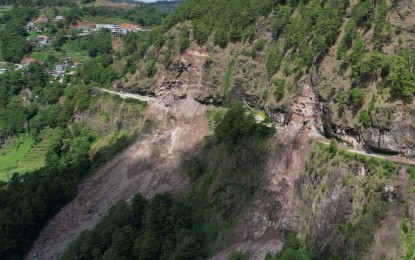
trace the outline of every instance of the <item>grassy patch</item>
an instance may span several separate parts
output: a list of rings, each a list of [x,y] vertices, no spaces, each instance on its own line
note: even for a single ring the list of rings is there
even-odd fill
[[[379,176],[377,177],[384,178],[388,178],[398,174],[399,172],[399,167],[394,163],[388,160],[380,158],[370,156],[366,156],[361,154],[356,154],[339,148],[338,151],[341,156],[343,161],[348,165],[354,162],[359,162],[363,164],[367,167],[369,174],[375,174]],[[318,146],[323,153],[329,153],[330,147],[324,143],[318,142]],[[317,166],[321,166],[318,164],[324,164],[326,160],[331,158],[323,155],[317,158]],[[313,163],[316,164],[316,162]]]
[[[12,173],[17,173],[22,174],[42,168],[45,164],[46,155],[50,146],[51,141],[55,135],[52,129],[46,129],[40,134],[41,139],[39,142],[35,143],[33,139],[23,136],[16,138],[9,144],[0,149],[0,180],[6,180],[10,177]]]
[[[12,9],[12,5],[9,5],[5,6],[0,6],[0,17],[3,17],[5,13],[11,10]]]
[[[33,146],[34,142],[31,138],[19,137],[12,141],[0,150],[0,179],[5,179],[7,171],[12,171],[21,163],[21,159],[27,155]]]
[[[45,61],[49,55],[52,55],[59,59],[60,58],[68,57],[72,59],[73,60],[79,60],[84,62],[85,61],[89,59],[89,57],[86,51],[84,51],[80,50],[77,44],[77,42],[73,41],[67,43],[62,46],[62,51],[57,51],[51,46],[47,46],[38,51],[33,52],[31,56],[37,60],[38,61]]]
[[[132,22],[125,19],[114,17],[108,17],[90,16],[86,16],[82,18],[92,23],[99,24],[118,24],[120,23],[127,22],[131,23]]]
[[[209,125],[212,131],[213,131],[222,120],[227,110],[226,108],[222,108],[216,107],[207,111],[207,114]]]
[[[231,87],[232,80],[233,78],[233,74],[238,56],[238,54],[237,52],[233,52],[231,56],[231,58],[228,65],[227,70],[225,77],[222,93],[223,99],[224,97],[224,101],[226,104],[229,100],[229,94]]]
[[[415,232],[411,227],[411,223],[405,219],[406,220],[402,220],[400,226],[402,241],[403,242],[404,254],[402,254],[401,259],[414,259],[415,257]]]
[[[81,50],[79,45],[78,42],[74,41],[72,41],[65,43],[62,47],[62,49],[65,53],[66,56],[71,58],[74,60],[76,60],[85,61],[89,59],[89,55],[88,55],[87,51],[85,51]]]
[[[410,179],[413,180],[415,180],[415,167],[413,166],[409,166],[407,170],[408,174],[410,175]]]

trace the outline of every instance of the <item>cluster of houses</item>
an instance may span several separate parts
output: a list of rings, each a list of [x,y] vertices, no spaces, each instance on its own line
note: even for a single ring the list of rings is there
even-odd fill
[[[77,61],[73,61],[69,59],[61,59],[59,63],[55,65],[55,68],[53,69],[48,70],[47,73],[52,76],[55,80],[60,80],[62,81],[65,75],[66,74],[70,74],[73,72],[68,72],[67,68],[77,68],[81,66],[82,65],[81,62]]]
[[[25,27],[26,27],[26,30],[28,33],[33,31],[37,33],[37,34],[46,32],[47,31],[46,26],[49,22],[49,18],[43,15],[41,15],[33,21],[27,23]],[[51,43],[49,36],[42,34],[36,36],[35,42],[40,46],[44,46],[47,45]],[[64,18],[63,16],[54,16],[56,17],[52,20],[55,22],[61,22],[65,19]],[[30,41],[30,39],[28,36],[28,40]]]
[[[130,23],[110,24],[97,24],[89,23],[88,21],[84,20],[78,20],[75,24],[70,27],[71,29],[75,29],[79,31],[79,36],[82,36],[87,35],[94,32],[98,32],[104,29],[109,30],[115,38],[119,38],[123,34],[128,34],[128,33],[144,31],[144,30],[141,26]]]
[[[112,34],[114,38],[120,38],[122,34],[127,34],[127,33],[144,31],[144,28],[138,25],[130,23],[110,24],[98,24],[90,23],[85,20],[78,20],[68,28],[79,31],[78,36],[84,36],[94,32],[98,32],[104,29],[109,30]],[[26,31],[29,32],[35,31],[38,34],[36,39],[32,39],[34,41],[41,47],[51,44],[51,38],[43,33],[47,31],[46,26],[50,21],[48,17],[41,15],[33,21],[26,23]],[[64,17],[59,15],[54,17],[52,21],[56,23],[64,21]],[[31,39],[28,37],[29,42]]]
[[[53,69],[48,69],[46,72],[56,80],[62,82],[65,75],[68,74],[72,74],[74,69],[79,67],[83,64],[79,61],[74,61],[68,58],[62,58],[64,59],[60,59]],[[16,69],[18,70],[26,68],[31,63],[35,62],[36,60],[35,58],[29,57],[25,57],[17,67]]]

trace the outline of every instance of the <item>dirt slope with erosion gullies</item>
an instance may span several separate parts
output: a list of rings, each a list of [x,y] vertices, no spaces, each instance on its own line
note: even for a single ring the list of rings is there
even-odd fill
[[[147,198],[152,198],[156,193],[170,192],[176,196],[180,196],[187,189],[189,181],[185,173],[185,162],[187,158],[197,152],[204,138],[209,132],[206,116],[207,107],[189,98],[176,100],[171,107],[166,107],[163,101],[170,96],[163,94],[148,104],[144,113],[144,124],[138,131],[136,141],[130,146],[101,167],[80,185],[78,193],[74,200],[66,206],[50,220],[29,252],[25,259],[59,259],[70,243],[76,239],[83,230],[93,228],[102,218],[108,210],[120,200],[129,200],[138,192]],[[194,70],[189,73],[189,78],[200,78],[196,63],[203,64],[203,53],[187,56],[192,59]],[[194,87],[190,84],[183,86],[189,90],[185,93],[190,96]],[[83,120],[94,120],[85,116]]]
[[[255,41],[230,43],[224,48],[214,45],[212,38],[201,46],[192,41],[182,54],[178,45],[179,24],[166,33],[167,42],[161,48],[151,47],[135,73],[128,75],[114,84],[115,88],[128,92],[155,95],[155,102],[149,104],[145,114],[151,123],[134,144],[100,169],[81,186],[77,197],[48,223],[26,259],[56,259],[83,229],[92,228],[107,210],[120,199],[129,199],[137,191],[148,197],[164,191],[180,194],[189,186],[182,162],[191,154],[198,154],[203,138],[210,133],[206,116],[209,106],[220,106],[236,99],[244,101],[248,106],[265,111],[277,125],[277,134],[268,144],[263,167],[258,177],[252,197],[235,218],[227,232],[222,238],[222,248],[212,259],[226,259],[234,251],[246,252],[253,259],[263,259],[268,252],[275,253],[281,250],[285,234],[296,231],[310,249],[320,252],[323,258],[331,256],[376,259],[380,257],[395,258],[405,253],[399,228],[400,220],[406,218],[412,223],[414,219],[413,206],[409,201],[406,166],[401,167],[382,161],[371,161],[342,152],[331,154],[325,146],[310,142],[311,139],[333,136],[357,148],[367,147],[377,151],[412,157],[415,153],[413,131],[414,114],[412,100],[402,101],[392,95],[381,69],[377,68],[366,80],[352,80],[354,72],[360,75],[348,62],[336,56],[356,2],[352,1],[346,8],[335,42],[322,57],[313,59],[309,66],[298,66],[297,50],[284,48],[285,37],[273,40],[271,29],[274,16],[257,19]],[[393,56],[401,49],[410,49],[415,45],[412,31],[414,1],[387,2],[388,39],[377,52],[385,56]],[[357,26],[356,30],[365,45],[361,59],[370,58],[374,49],[374,25],[372,20],[369,25]],[[282,54],[278,67],[270,76],[268,63],[273,49]],[[356,105],[350,89],[362,89],[365,97]],[[155,73],[149,77],[146,70],[149,59],[155,59]],[[369,122],[361,122],[362,110],[369,116]],[[354,49],[350,45],[346,56],[353,56]],[[229,187],[225,181],[221,190],[227,191]],[[265,40],[263,47],[256,44]],[[294,11],[292,16],[298,15],[299,11]]]
[[[213,44],[212,36],[203,46],[207,53],[207,61],[203,68],[204,72],[202,82],[206,87],[198,90],[192,98],[202,104],[222,104],[233,99],[243,100],[250,106],[262,109],[277,122],[286,124],[290,114],[290,105],[298,94],[304,78],[312,77],[313,89],[323,104],[321,113],[324,113],[324,131],[326,136],[331,136],[353,145],[367,147],[378,152],[402,155],[411,157],[415,155],[415,142],[412,123],[415,118],[413,99],[399,97],[391,87],[392,83],[387,74],[393,70],[398,56],[404,56],[407,61],[409,70],[412,70],[412,55],[415,42],[412,26],[414,19],[411,11],[415,6],[414,1],[379,1],[371,7],[366,19],[355,26],[352,37],[347,31],[348,23],[354,19],[363,19],[359,14],[364,7],[359,7],[359,2],[351,1],[344,11],[344,16],[339,27],[336,39],[322,57],[314,57],[307,67],[300,63],[298,55],[303,55],[300,49],[284,47],[289,39],[284,35],[275,40],[272,36],[274,14],[266,18],[257,18],[255,40],[251,42],[228,43],[225,49]],[[119,86],[134,91],[154,93],[154,89],[164,89],[176,93],[183,83],[180,79],[181,72],[185,73],[188,65],[182,62],[178,40],[178,36],[181,24],[166,32],[167,41],[163,47],[150,49],[149,54],[140,64],[137,72],[124,78]],[[281,55],[274,74],[268,73],[271,53],[276,48]],[[149,58],[155,59],[157,64],[154,76],[148,78],[145,73],[146,63]],[[361,38],[363,47],[358,56],[354,46],[357,38]],[[201,48],[194,42],[190,42],[190,50]],[[318,38],[318,35],[305,36],[305,42],[309,38]],[[167,62],[164,54],[168,51],[171,57]],[[278,82],[283,82],[282,98]],[[352,63],[355,54],[361,62]],[[344,43],[346,36],[351,37],[348,44]],[[315,39],[305,43],[312,47]],[[293,11],[292,17],[300,16],[297,11]],[[343,54],[339,53],[340,48],[346,48]],[[388,68],[382,67],[379,63],[388,64]],[[192,29],[188,37],[192,40]],[[187,23],[187,27],[191,29],[191,23]],[[176,96],[183,95],[177,92]],[[381,11],[386,8],[386,12]]]
[[[238,221],[232,246],[218,254],[214,259],[225,259],[233,251],[243,251],[258,259],[269,251],[278,251],[281,245],[276,238],[287,232],[297,230],[308,240],[308,245],[328,257],[342,249],[359,258],[365,255],[372,259],[381,256],[395,258],[403,252],[396,219],[403,218],[408,214],[396,201],[390,205],[381,198],[381,190],[388,185],[393,187],[400,186],[398,178],[407,178],[403,167],[399,176],[387,181],[376,181],[376,187],[366,186],[374,176],[374,171],[365,177],[358,176],[366,169],[363,161],[351,173],[346,170],[349,166],[339,165],[331,170],[326,164],[324,172],[333,173],[334,179],[330,179],[328,184],[317,183],[329,189],[317,196],[319,200],[309,207],[317,188],[308,183],[298,184],[304,174],[311,171],[303,165],[308,159],[309,139],[321,135],[333,137],[357,149],[370,149],[378,152],[413,157],[415,153],[415,140],[413,136],[414,108],[412,100],[396,98],[383,71],[377,67],[371,75],[365,76],[361,69],[357,72],[353,65],[339,57],[338,50],[346,33],[347,22],[352,19],[358,2],[352,1],[346,8],[337,39],[321,59],[315,60],[310,68],[298,69],[292,57],[295,50],[279,48],[284,54],[279,68],[271,78],[268,74],[266,65],[272,46],[271,21],[274,16],[257,19],[255,42],[228,43],[227,48],[221,48],[213,44],[211,39],[202,47],[191,41],[188,53],[203,48],[206,52],[206,62],[203,66],[204,73],[202,83],[206,88],[201,88],[191,98],[203,104],[219,105],[234,99],[243,100],[247,105],[264,110],[280,127],[278,134],[283,143],[270,148],[267,168],[252,203]],[[378,25],[374,18],[366,26],[356,26],[356,34],[361,35],[364,46],[361,59],[366,60],[375,53],[387,58],[396,56],[402,49],[411,52],[414,45],[414,36],[412,32],[414,1],[385,1],[388,10],[384,20],[388,26],[381,33],[386,34],[380,48],[374,45]],[[180,87],[183,83],[182,76],[192,65],[184,63],[177,44],[149,50],[158,61],[154,77],[146,79],[141,69],[124,81],[122,87],[131,91],[152,92],[156,89],[170,91],[180,97]],[[362,235],[355,229],[366,222],[365,215],[369,204],[376,217],[378,226],[369,226],[361,246],[353,238]],[[362,190],[373,190],[375,198],[356,194],[359,203],[354,202],[352,191],[355,187],[355,182],[335,184],[349,175],[364,183]],[[365,99],[354,105],[351,89],[363,89]],[[304,119],[305,98],[313,101],[311,118]],[[169,47],[173,54],[170,62],[166,66],[162,61],[162,53]],[[178,25],[166,33],[177,43]],[[362,111],[368,111],[371,123],[365,124],[360,120]],[[285,86],[283,98],[278,97],[278,82],[282,79]],[[265,40],[265,46],[253,55],[253,50],[260,39]],[[374,8],[373,18],[381,16],[380,0]],[[385,246],[383,233],[387,233],[395,242]],[[325,222],[339,217],[336,230]],[[299,114],[302,119],[297,129],[291,128]],[[353,73],[363,73],[362,79],[354,80]],[[343,91],[347,96],[342,105],[339,101]],[[304,95],[304,88],[310,88],[312,95]],[[354,51],[351,44],[348,51],[349,57]],[[308,122],[314,122],[313,128],[307,128]],[[283,45],[286,39],[278,39],[279,44]],[[307,215],[303,210],[312,211],[312,216]],[[405,201],[405,195],[401,195],[398,200]],[[338,206],[340,211],[329,210]],[[145,68],[145,60],[140,67]],[[388,62],[394,64],[392,58]]]

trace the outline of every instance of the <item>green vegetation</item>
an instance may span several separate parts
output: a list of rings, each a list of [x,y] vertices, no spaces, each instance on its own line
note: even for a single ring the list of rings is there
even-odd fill
[[[9,12],[12,8],[12,6],[10,5],[2,5],[4,6],[0,6],[0,18],[2,18],[5,14],[5,13]]]
[[[276,73],[279,68],[283,57],[280,50],[280,46],[278,45],[272,45],[268,51],[266,59],[266,69],[268,77],[270,78]]]
[[[225,103],[228,103],[229,101],[229,94],[232,87],[231,85],[232,83],[234,70],[236,65],[236,62],[238,57],[238,53],[236,52],[232,52],[229,63],[228,64],[225,76],[225,78],[222,93],[223,98]]]
[[[359,88],[355,88],[350,90],[350,94],[349,98],[352,106],[355,107],[360,107],[364,102],[366,95],[366,94],[365,90]]]
[[[392,27],[386,20],[387,15],[389,10],[389,7],[385,0],[382,0],[379,4],[376,10],[376,13],[374,21],[374,29],[373,42],[375,49],[380,50],[382,46],[390,37],[390,31]]]
[[[253,113],[248,112],[241,102],[234,102],[224,116],[222,121],[215,130],[215,134],[220,141],[223,142],[226,147],[231,150],[235,147],[235,145],[244,143],[248,138],[252,140],[257,140],[266,139],[275,133],[275,129],[270,119],[266,118],[263,122],[257,124]]]
[[[27,41],[26,37],[28,36],[24,26],[30,19],[34,18],[38,14],[37,9],[25,5],[23,6],[15,6],[9,11],[3,14],[3,17],[1,17],[0,22],[3,28],[0,32],[0,47],[2,54],[3,59],[9,62],[17,63],[21,61],[22,58],[32,50],[32,45]]]
[[[109,85],[117,76],[112,66],[114,52],[109,34],[104,31],[81,39],[60,37],[58,43],[38,51],[32,55],[46,64],[34,62],[18,71],[11,71],[0,75],[0,134],[1,146],[0,165],[1,179],[9,181],[0,183],[0,259],[20,259],[25,255],[44,224],[75,196],[79,182],[92,170],[126,147],[132,140],[128,133],[124,135],[114,131],[114,137],[97,145],[97,140],[101,140],[101,133],[82,123],[76,123],[75,117],[97,104],[90,91],[98,84],[102,86]],[[38,15],[37,8],[29,5],[25,7],[15,7],[10,13],[6,13],[1,20],[5,27],[0,36],[1,49],[4,59],[16,63],[31,50],[30,43],[26,41],[23,25]],[[56,82],[46,73],[47,69],[54,66],[60,58],[69,57],[85,61],[74,76],[66,76],[63,83]],[[140,119],[142,105],[127,100],[122,106],[137,106],[135,117]],[[58,28],[56,34],[66,34],[66,28]],[[20,49],[28,44],[29,49]],[[83,57],[86,52],[92,57]],[[7,31],[12,29],[14,35]],[[29,173],[21,175],[13,173]]]
[[[338,151],[338,145],[336,141],[337,140],[332,139],[330,142],[329,147],[329,151],[328,149],[331,158],[335,157],[337,155]]]
[[[234,103],[222,119],[221,113],[214,113],[214,118],[219,121],[215,135],[208,140],[205,149],[206,157],[192,156],[188,162],[188,174],[194,182],[182,199],[174,202],[168,194],[159,194],[149,201],[144,200],[140,195],[136,195],[131,202],[131,206],[124,202],[120,202],[108,212],[107,216],[92,231],[84,231],[65,253],[63,259],[103,257],[113,259],[131,258],[150,259],[168,258],[177,259],[200,259],[207,258],[218,249],[218,242],[228,235],[225,231],[227,226],[236,219],[241,209],[251,198],[259,179],[264,161],[264,139],[269,137],[271,130],[267,130],[267,136],[261,129],[260,124],[254,127],[253,117],[241,103]],[[234,142],[238,136],[242,138],[252,136],[249,142]],[[246,259],[240,254],[234,253],[232,259]],[[232,144],[233,153],[227,153],[227,147]],[[245,125],[239,130],[239,122]],[[226,206],[223,205],[220,201],[227,201]]]
[[[399,167],[390,161],[382,159],[353,153],[340,149],[335,157],[330,152],[331,146],[321,143],[317,143],[311,147],[310,159],[306,164],[307,174],[302,177],[307,184],[312,186],[303,196],[304,202],[312,204],[315,209],[319,210],[324,208],[324,204],[331,200],[330,197],[336,189],[350,192],[340,192],[337,202],[342,213],[338,213],[341,218],[334,218],[329,223],[323,220],[313,220],[313,216],[309,216],[312,225],[318,224],[333,228],[322,236],[310,229],[303,237],[315,237],[306,241],[307,247],[314,252],[319,252],[322,258],[330,257],[343,259],[349,257],[358,259],[367,254],[374,240],[374,235],[380,224],[387,214],[389,205],[380,188],[398,178]],[[329,238],[343,240],[342,244],[333,249],[324,248]],[[356,213],[352,215],[344,214],[348,209]],[[360,175],[360,170],[363,166],[365,170],[365,175]],[[325,212],[323,219],[328,216]]]
[[[31,138],[27,138],[21,137],[23,138],[15,138],[12,144],[8,144],[8,145],[1,148],[0,157],[0,173],[4,173],[2,175],[3,177],[5,172],[12,171],[19,163],[23,157],[27,155],[34,143]],[[4,177],[1,179],[5,179]]]
[[[308,260],[313,259],[310,255],[305,246],[298,238],[295,233],[291,233],[287,235],[287,236],[284,240],[284,244],[282,250],[274,256],[270,254],[267,255],[265,259],[266,260]]]
[[[92,126],[76,122],[85,110],[107,123],[111,121],[110,113],[96,104],[98,100],[91,96],[92,88],[110,86],[117,79],[131,80],[130,73],[140,80],[151,81],[163,67],[168,68],[177,58],[177,48],[182,54],[197,43],[213,54],[228,52],[227,46],[234,49],[225,64],[226,68],[217,68],[225,74],[218,82],[219,92],[229,109],[214,109],[208,116],[214,135],[206,139],[201,153],[188,158],[187,172],[193,182],[191,190],[177,201],[164,194],[148,201],[137,195],[130,205],[120,201],[94,230],[84,232],[65,254],[64,258],[145,259],[165,258],[184,259],[207,258],[233,235],[227,229],[235,222],[259,186],[266,158],[267,146],[276,129],[269,118],[257,115],[238,102],[230,105],[230,92],[234,83],[247,93],[257,91],[261,97],[258,106],[273,109],[268,102],[280,102],[295,94],[290,86],[314,72],[337,39],[342,23],[346,22],[344,35],[337,50],[340,66],[333,66],[333,72],[350,76],[350,85],[339,82],[344,89],[331,91],[327,99],[334,98],[342,117],[348,116],[344,109],[350,109],[365,127],[375,127],[379,122],[375,114],[389,99],[379,92],[379,98],[371,92],[376,87],[389,90],[391,101],[400,100],[410,104],[415,92],[414,58],[409,50],[389,55],[385,47],[400,31],[386,21],[389,9],[387,1],[358,0],[352,4],[347,0],[284,1],[280,0],[188,0],[162,21],[163,15],[148,5],[140,4],[130,9],[89,5],[90,0],[82,0],[82,9],[74,1],[54,0],[7,0],[2,2],[16,6],[0,8],[0,49],[4,60],[16,63],[27,55],[45,63],[34,63],[21,71],[11,71],[0,76],[0,141],[9,144],[0,147],[0,177],[11,170],[18,173],[31,172],[25,175],[13,175],[8,183],[0,182],[0,259],[17,259],[23,256],[46,221],[75,196],[77,183],[92,169],[104,163],[132,142],[129,132],[99,133]],[[351,198],[346,198],[353,207],[353,218],[337,223],[338,217],[334,218],[336,234],[343,235],[343,250],[332,252],[332,256],[359,258],[371,244],[375,228],[381,221],[387,208],[379,193],[379,185],[396,176],[399,167],[388,161],[342,151],[334,140],[327,146],[320,145],[306,164],[315,191],[313,205],[318,205],[331,188],[327,177],[333,169],[345,170],[337,186],[350,189]],[[106,30],[82,38],[68,28],[81,18],[95,23],[117,23],[127,21],[150,27],[151,31],[123,35],[120,42],[115,42]],[[65,22],[48,24],[46,33],[53,38],[53,45],[38,49],[25,38],[35,39],[37,33],[25,31],[24,25],[42,13],[51,18],[58,13],[65,16]],[[266,259],[311,259],[304,244],[292,233],[286,239],[282,252]],[[62,83],[53,82],[45,72],[66,57],[84,62],[74,75],[67,75]],[[412,257],[413,231],[407,226],[402,228],[408,247],[408,260]],[[240,69],[247,75],[252,69],[252,85],[239,85]],[[309,234],[306,245],[314,250],[316,234]],[[366,176],[357,178],[355,170],[365,166]],[[235,252],[230,259],[247,259],[242,253]],[[142,107],[130,99],[121,104]],[[252,67],[259,64],[261,71],[258,75]],[[410,167],[407,171],[413,179],[415,170]],[[152,123],[147,120],[143,129],[149,129]],[[247,66],[237,67],[237,62],[246,62]],[[265,77],[258,85],[255,79]],[[287,79],[277,79],[282,73]],[[367,40],[373,31],[372,41]]]
[[[249,260],[249,257],[241,252],[234,252],[229,256],[228,260]]]
[[[284,98],[285,92],[285,81],[283,80],[276,80],[275,79],[274,84],[276,87],[276,89],[274,93],[275,100],[278,102],[282,100]]]
[[[86,20],[91,23],[100,24],[118,24],[126,22],[131,22],[131,21],[121,18],[117,17],[113,17],[103,16],[104,17],[96,16],[83,16],[82,18]]]
[[[252,48],[251,53],[251,57],[255,59],[256,55],[257,57],[258,52],[260,52],[264,50],[266,44],[266,40],[262,38],[261,38],[256,41],[255,42],[253,47]]]
[[[39,50],[37,50],[31,53],[30,56],[34,58],[38,61],[45,61],[50,57],[54,57],[57,59],[69,58],[75,61],[80,61],[84,62],[88,60],[89,60],[88,52],[86,50],[82,50],[75,41],[71,41],[73,42],[68,42],[64,44],[61,48],[61,50],[57,50],[51,47],[52,46],[47,46]]]
[[[105,30],[100,30],[102,31],[92,34],[90,34],[82,38],[81,43],[82,48],[88,51],[90,57],[95,57],[99,55],[100,54],[107,54],[111,52],[112,50],[112,41],[111,36],[109,31]]]
[[[403,221],[402,219],[400,226],[401,234],[403,245],[403,247],[405,251],[403,255],[402,255],[400,259],[408,260],[413,259],[415,258],[415,231],[411,227],[411,223],[404,219]]]
[[[45,166],[47,153],[52,142],[56,137],[54,131],[50,129],[46,129],[41,132],[37,141],[35,143],[32,138],[23,136],[9,140],[10,143],[0,148],[0,180],[6,181],[11,178],[12,173],[17,173],[22,174],[31,172],[39,169]]]
[[[192,210],[192,204],[190,199],[185,199],[183,202],[175,203],[170,196],[166,194],[156,195],[151,201],[147,201],[138,194],[132,200],[131,206],[124,202],[120,202],[110,210],[108,214],[93,231],[84,231],[81,235],[66,252],[62,259],[86,258],[87,259],[101,257],[104,259],[129,259],[133,258],[146,259],[159,259],[164,257],[168,257],[174,259],[196,259],[204,256],[203,253],[201,243],[205,238],[200,236],[204,233],[199,233],[199,226],[195,226],[196,211]],[[198,223],[203,225],[203,220],[199,220]]]
[[[415,178],[415,167],[413,166],[409,166],[407,170],[408,174],[409,173],[411,181],[412,180],[414,180]]]
[[[359,114],[359,121],[366,127],[371,127],[372,125],[372,118],[370,114],[367,110],[361,110]]]
[[[413,73],[410,73],[406,65],[403,57],[397,57],[395,63],[392,67],[388,79],[389,85],[390,83],[391,88],[398,96],[402,96],[404,98],[410,98],[414,95],[415,91],[415,82]]]
[[[216,129],[217,125],[221,122],[226,112],[226,108],[213,108],[215,109],[208,110],[207,115],[210,127],[212,130]]]
[[[186,51],[190,44],[188,28],[186,25],[187,24],[182,24],[179,29],[179,44],[180,52],[183,53]]]

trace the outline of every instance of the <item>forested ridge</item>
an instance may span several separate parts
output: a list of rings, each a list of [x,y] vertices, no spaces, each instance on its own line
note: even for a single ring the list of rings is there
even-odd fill
[[[413,50],[405,44],[406,30],[390,22],[390,13],[400,1],[298,0],[187,0],[174,8],[164,3],[123,8],[94,5],[94,1],[83,1],[79,6],[75,1],[7,0],[0,3],[14,6],[1,17],[0,46],[1,58],[8,63],[7,72],[0,75],[0,148],[19,138],[30,138],[36,145],[48,138],[48,147],[43,168],[23,174],[8,172],[8,181],[0,181],[0,259],[22,259],[47,221],[76,196],[78,184],[92,172],[130,144],[139,132],[115,128],[99,131],[77,119],[97,111],[93,104],[102,101],[94,89],[125,85],[134,91],[153,94],[155,86],[145,88],[171,72],[179,75],[187,69],[180,58],[190,49],[204,50],[208,53],[203,69],[203,83],[214,89],[202,103],[209,99],[214,100],[208,105],[219,104],[225,107],[211,109],[206,117],[213,130],[201,145],[201,152],[184,159],[191,188],[178,198],[164,193],[147,200],[137,193],[129,202],[121,201],[111,209],[94,229],[83,232],[64,253],[62,259],[206,259],[225,249],[233,239],[233,226],[250,203],[261,185],[270,145],[278,134],[274,126],[276,112],[291,113],[290,104],[300,92],[301,82],[310,81],[323,111],[325,132],[355,134],[366,139],[367,131],[388,132],[396,111],[412,104],[415,91],[415,80]],[[306,164],[307,177],[302,175],[296,187],[309,181],[316,190],[319,205],[330,188],[330,181],[324,179],[336,167],[370,170],[367,175],[376,183],[371,185],[348,172],[339,181],[341,189],[361,188],[364,192],[348,199],[350,204],[357,205],[356,218],[337,225],[351,256],[364,257],[373,241],[375,227],[366,224],[367,234],[362,235],[356,228],[363,226],[371,215],[379,224],[386,217],[376,207],[388,205],[377,201],[381,188],[398,175],[399,170],[394,164],[341,153],[333,140],[328,149],[319,148],[309,156],[315,162]],[[314,259],[345,256],[324,248],[318,248],[315,233],[300,234],[283,232],[280,237],[285,240],[281,252],[267,255],[266,259]],[[146,27],[144,31],[122,35],[117,41],[107,29],[83,36],[70,29],[82,19],[106,20],[134,23]],[[46,25],[46,34],[53,39],[52,44],[43,49],[27,40],[32,35],[24,28],[27,23],[44,14],[66,16],[64,21]],[[61,81],[53,80],[47,71],[56,67],[62,58],[70,55],[83,58],[82,65],[65,75]],[[402,218],[399,230],[409,260],[413,247],[413,232],[407,219]],[[138,107],[137,120],[141,120],[144,103],[116,99],[110,102]],[[39,58],[20,71],[14,66],[31,56]],[[228,259],[249,259],[247,255],[235,249]],[[109,121],[107,113],[101,111],[95,115],[104,121]],[[363,248],[354,241],[359,237],[367,248]],[[245,103],[234,101],[242,98]]]

